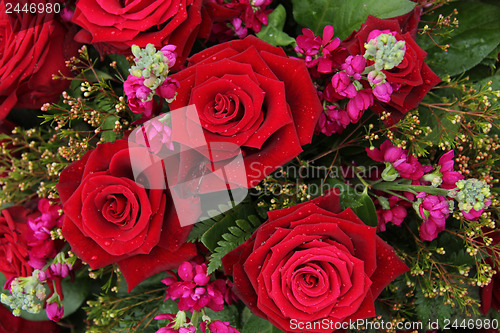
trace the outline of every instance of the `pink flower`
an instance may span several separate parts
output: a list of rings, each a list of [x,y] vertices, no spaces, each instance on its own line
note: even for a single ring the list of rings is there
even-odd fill
[[[440,186],[445,189],[454,189],[456,186],[456,182],[464,179],[464,176],[458,172],[454,170],[454,152],[455,151],[451,150],[446,153],[439,158],[438,165],[440,166],[440,170],[439,170],[442,175],[442,182]]]
[[[243,21],[239,18],[233,18],[231,21],[234,32],[234,33],[237,37],[241,39],[245,38],[248,34],[248,29],[243,25]]]
[[[386,79],[385,75],[381,72],[380,72],[373,70],[374,71],[370,71],[367,76],[369,82],[374,85],[377,85],[384,81]]]
[[[210,277],[206,275],[207,269],[206,264],[199,265],[191,262],[185,262],[179,266],[178,274],[182,281],[177,281],[177,279],[170,277],[163,279],[161,282],[167,285],[166,294],[166,299],[179,300],[178,305],[179,310],[183,311],[187,310],[192,311],[192,310],[199,311],[206,306],[214,311],[222,311],[224,304],[224,295],[226,291],[226,283],[223,279],[222,282],[210,282]]]
[[[168,67],[171,68],[175,65],[177,57],[177,53],[175,51],[177,47],[177,46],[169,44],[164,46],[160,49],[160,50],[168,61]]]
[[[431,241],[436,238],[439,233],[445,229],[445,222],[450,213],[450,205],[447,199],[441,195],[432,195],[422,192],[415,197],[423,199],[418,208],[418,212],[420,216],[424,221],[419,229],[421,239],[427,241]]]
[[[358,93],[355,86],[351,81],[351,79],[346,72],[341,71],[332,76],[331,82],[332,86],[336,93],[340,95],[351,99],[355,97]]]
[[[405,160],[401,160],[397,161],[393,164],[394,167],[399,173],[402,178],[416,180],[420,179],[425,173],[423,167],[415,156],[411,155],[407,155]]]
[[[296,40],[297,44],[294,50],[298,53],[304,54],[307,67],[311,68],[318,65],[317,72],[324,73],[331,73],[332,71],[333,60],[331,58],[331,53],[339,47],[340,43],[340,38],[333,38],[334,34],[333,26],[327,25],[323,30],[322,38],[314,35],[314,34],[310,29],[304,28],[302,31],[303,35],[299,35]],[[318,54],[320,58],[315,58]]]
[[[142,129],[135,132],[135,142],[144,146],[148,147],[152,153],[157,154],[165,147],[173,152],[174,146],[171,139],[171,135],[172,131],[170,127],[166,124],[160,121],[156,117],[144,123]]]
[[[345,61],[341,66],[341,70],[345,71],[348,75],[352,77],[356,80],[360,80],[362,76],[361,75],[364,70],[366,66],[366,62],[365,58],[361,55],[357,55],[355,56],[348,56]]]
[[[391,101],[391,95],[393,91],[391,84],[388,82],[383,82],[385,83],[380,83],[373,88],[372,87],[372,92],[373,94],[379,101],[387,103]]]
[[[180,84],[178,80],[167,77],[164,81],[161,86],[159,86],[156,90],[156,94],[160,97],[169,100],[173,99],[176,95],[176,91],[180,86]]]
[[[47,303],[46,307],[46,311],[47,317],[51,320],[55,322],[57,322],[61,319],[64,314],[64,307],[57,302]]]
[[[70,269],[71,271],[71,267],[69,264],[65,264],[58,262],[49,266],[48,270],[47,271],[49,277],[51,278],[55,276],[60,276],[58,277],[64,278],[69,275]]]
[[[368,156],[373,160],[379,162],[388,162],[393,163],[397,161],[403,159],[403,161],[406,157],[403,149],[398,147],[394,147],[394,146],[390,140],[386,140],[381,144],[380,149],[374,148],[372,149],[366,148],[366,152]]]
[[[351,122],[356,123],[360,118],[363,114],[365,110],[369,108],[373,103],[373,96],[369,89],[363,89],[358,92],[358,94],[347,103],[346,110],[351,120]]]
[[[330,137],[333,133],[341,133],[351,122],[349,116],[345,110],[340,110],[334,105],[327,105],[325,110],[320,116],[315,130],[316,134],[322,133]]]
[[[239,331],[234,328],[230,326],[229,327],[230,323],[225,321],[216,320],[216,321],[211,322],[207,325],[204,320],[201,324],[201,331],[204,333],[206,332],[206,327],[208,326],[209,329],[211,333],[239,333]]]
[[[380,231],[385,231],[386,229],[385,225],[390,222],[398,226],[400,226],[404,220],[407,215],[407,209],[401,206],[397,205],[389,210],[384,210],[384,209],[377,211],[378,215],[378,223]]]
[[[137,77],[130,74],[127,79],[124,83],[124,90],[127,97],[127,103],[133,113],[143,113],[145,117],[149,117],[152,115],[153,105],[153,100],[146,101],[148,97],[152,90],[144,85],[144,77]]]
[[[377,40],[376,40],[379,35],[384,34],[392,34],[395,38],[397,33],[395,31],[387,30],[389,29],[384,30],[380,30],[374,29],[368,34],[367,41],[375,44],[376,45]]]

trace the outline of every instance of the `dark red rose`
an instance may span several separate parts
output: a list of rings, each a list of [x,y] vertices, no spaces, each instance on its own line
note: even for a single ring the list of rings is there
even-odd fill
[[[60,332],[60,328],[55,322],[49,321],[33,321],[27,320],[21,317],[17,317],[13,316],[11,312],[7,308],[0,304],[0,333],[30,333],[35,332],[52,333],[56,333]]]
[[[177,45],[176,51],[180,58],[179,64],[187,57],[198,33],[201,20],[201,6],[202,0],[160,0],[156,1],[142,0],[120,2],[116,1],[88,0],[78,0],[72,21],[84,29],[77,34],[76,39],[81,42],[94,44],[103,54],[116,53],[131,54],[130,47],[134,44],[144,48],[148,43],[153,43],[157,49],[167,44]]]
[[[0,6],[0,119],[4,119],[13,107],[26,108],[40,108],[44,103],[57,101],[60,94],[69,84],[68,80],[53,80],[52,76],[62,72],[69,77],[70,73],[65,65],[65,61],[77,53],[78,45],[73,41],[74,31],[70,30],[64,25],[52,14],[40,13],[33,15],[22,11],[17,13],[13,10],[11,15],[6,13],[5,2],[1,1]],[[40,0],[36,3],[45,3]]]
[[[4,274],[8,283],[13,278],[23,276],[31,276],[33,269],[28,263],[29,257],[29,248],[26,237],[28,228],[27,222],[28,210],[20,206],[10,207],[0,211],[0,272]]]
[[[404,272],[408,271],[408,267],[396,256],[394,249],[376,235],[376,228],[366,226],[349,208],[341,212],[338,192],[331,190],[326,195],[292,207],[269,212],[269,219],[244,243],[225,256],[223,262],[225,273],[233,276],[235,294],[250,308],[253,313],[266,319],[285,332],[318,332],[323,330],[309,330],[297,323],[321,321],[325,319],[334,323],[371,317],[375,316],[374,300],[391,281]],[[298,328],[290,324],[293,319]]]
[[[352,55],[364,54],[365,50],[364,46],[371,31],[376,30],[390,30],[396,32],[396,39],[405,41],[406,45],[405,55],[403,61],[396,67],[390,70],[382,70],[387,77],[387,81],[393,86],[394,90],[389,103],[382,103],[378,101],[371,107],[374,111],[381,113],[385,110],[391,113],[390,123],[397,122],[409,111],[417,107],[420,102],[431,88],[438,84],[441,80],[429,67],[424,61],[427,54],[424,50],[420,48],[412,37],[412,32],[407,32],[403,34],[398,18],[388,19],[380,19],[370,15],[358,31],[353,32],[341,45]]]
[[[72,248],[73,252],[93,269],[100,268],[113,263],[117,263],[127,282],[129,290],[148,277],[165,270],[174,268],[197,254],[193,243],[184,243],[190,231],[189,227],[181,228],[171,198],[163,189],[147,189],[135,182],[130,158],[130,154],[136,154],[135,148],[128,148],[128,141],[120,140],[113,143],[99,144],[97,148],[86,153],[82,159],[73,163],[62,172],[57,187],[62,201],[65,214],[62,230],[63,235]]]
[[[189,67],[171,76],[181,82],[177,97],[170,105],[171,111],[190,105],[195,105],[197,114],[178,116],[174,112],[172,116],[173,125],[172,140],[183,143],[194,148],[198,146],[196,142],[199,138],[192,133],[201,126],[195,119],[199,117],[204,138],[209,144],[221,142],[241,148],[248,177],[248,186],[253,187],[267,175],[300,153],[303,145],[311,142],[314,128],[322,108],[304,62],[301,60],[288,58],[281,48],[274,47],[251,35],[244,39],[222,43],[207,49],[191,57]],[[234,152],[225,151],[206,155],[214,164],[221,163],[234,156]]]

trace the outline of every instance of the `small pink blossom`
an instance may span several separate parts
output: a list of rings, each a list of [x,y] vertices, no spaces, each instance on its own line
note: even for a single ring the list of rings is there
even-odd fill
[[[330,137],[333,133],[341,133],[351,122],[349,116],[345,110],[338,109],[338,107],[334,105],[327,105],[325,110],[321,113],[315,130],[316,134],[322,133]]]
[[[340,71],[333,75],[331,82],[332,86],[336,93],[340,95],[351,99],[355,97],[358,93],[356,88],[351,81],[351,79],[346,72]]]
[[[407,155],[405,160],[396,161],[393,165],[397,172],[398,171],[401,177],[406,179],[419,180],[424,174],[424,168],[418,160],[418,158],[412,155]]]
[[[170,68],[174,66],[176,62],[177,57],[177,53],[175,51],[177,47],[177,46],[169,44],[164,46],[159,50],[163,53],[163,54],[166,59],[167,59],[168,67]]]
[[[385,74],[384,74],[381,72],[373,70],[374,71],[370,71],[367,76],[369,82],[373,85],[377,85],[383,82],[386,78]]]
[[[133,113],[143,113],[145,117],[149,117],[152,115],[153,107],[153,100],[146,101],[148,97],[151,92],[151,89],[145,86],[143,77],[137,77],[130,74],[127,79],[124,83],[124,91],[127,96],[127,103]]]
[[[135,142],[144,146],[148,147],[152,153],[157,154],[165,147],[173,152],[174,146],[171,137],[172,131],[170,127],[166,124],[154,118],[145,123],[141,129],[135,132],[136,133]]]
[[[369,34],[367,38],[367,42],[371,42],[372,44],[376,45],[377,37],[382,34],[392,34],[395,38],[397,34],[395,31],[387,30],[389,29],[383,30],[373,29]]]
[[[391,84],[388,82],[383,82],[385,83],[380,83],[373,88],[372,87],[372,92],[375,97],[380,101],[385,103],[389,103],[391,99],[391,95],[393,91]]]
[[[51,320],[55,322],[57,322],[63,317],[64,313],[64,307],[57,302],[47,303],[46,307],[46,311],[47,317]]]
[[[450,205],[447,199],[441,195],[432,195],[422,192],[417,195],[417,198],[423,199],[418,208],[418,212],[420,216],[424,221],[419,229],[420,237],[422,240],[431,241],[436,238],[439,233],[445,229],[445,222],[450,213]]]
[[[439,159],[438,164],[440,166],[440,170],[439,170],[442,175],[442,182],[440,186],[445,189],[454,189],[456,186],[456,182],[464,179],[464,176],[458,172],[454,170],[454,152],[455,151],[451,150],[446,153]]]
[[[367,110],[373,103],[373,96],[369,89],[364,89],[359,91],[355,97],[350,99],[346,106],[346,110],[351,120],[351,122],[356,123],[360,119],[366,109]]]
[[[178,80],[168,77],[164,80],[164,81],[161,86],[159,86],[156,90],[156,94],[160,97],[169,100],[173,99],[176,95],[176,91],[180,86],[180,84]]]
[[[375,161],[380,162],[388,162],[393,163],[401,159],[405,159],[406,157],[403,149],[399,147],[395,147],[390,140],[386,140],[381,144],[380,149],[376,148],[370,149],[366,147],[366,152],[369,157]]]
[[[340,68],[344,71],[355,80],[359,80],[362,78],[361,74],[362,74],[366,66],[366,59],[361,55],[358,55],[354,56],[348,56],[345,61],[341,66]]]

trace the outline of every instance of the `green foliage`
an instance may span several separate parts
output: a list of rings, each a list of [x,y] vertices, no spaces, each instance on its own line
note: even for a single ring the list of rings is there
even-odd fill
[[[423,17],[422,20],[429,22],[434,22],[438,20],[438,15],[441,13],[446,16],[455,9],[459,10],[456,16],[458,20],[458,27],[455,27],[451,32],[444,34],[437,32],[430,31],[428,35],[432,38],[423,37],[419,39],[419,43],[423,49],[428,52],[426,63],[440,76],[448,75],[453,76],[461,73],[479,64],[482,60],[490,55],[493,50],[497,48],[500,42],[500,7],[479,2],[473,2],[461,1],[451,3],[428,16]],[[447,44],[450,46],[446,52],[441,48]]]
[[[207,270],[207,274],[210,274],[222,266],[222,258],[235,248],[247,240],[261,223],[260,219],[254,215],[248,216],[248,220],[242,219],[238,219],[234,221],[234,225],[227,227],[228,232],[222,234],[222,239],[217,242],[217,247],[213,250]]]
[[[282,333],[282,331],[277,328],[273,325],[267,320],[259,317],[251,313],[251,312],[248,308],[244,308],[242,315],[243,326],[240,332],[243,333]]]
[[[347,208],[351,208],[358,217],[366,224],[375,228],[378,224],[377,215],[375,207],[372,200],[368,194],[366,190],[360,193],[350,186],[339,180],[333,178],[329,178],[328,181],[332,187],[336,187],[340,189],[340,201],[342,210]]]
[[[369,14],[379,18],[390,18],[405,14],[412,10],[416,4],[408,0],[386,0],[384,1],[374,0],[310,0],[306,1],[300,0],[292,0],[293,4],[293,14],[296,21],[303,26],[311,29],[317,35],[321,35],[323,28],[327,25],[333,25],[335,32],[335,36],[342,40],[349,36],[353,31],[358,29],[366,20]]]
[[[286,12],[284,7],[280,3],[273,11],[268,18],[268,25],[262,27],[261,31],[256,34],[259,38],[267,42],[272,45],[277,46],[287,46],[295,43],[295,39],[291,37],[286,33],[283,30],[286,18]]]

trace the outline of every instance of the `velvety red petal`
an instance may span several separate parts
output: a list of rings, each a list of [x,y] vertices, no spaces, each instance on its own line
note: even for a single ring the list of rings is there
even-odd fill
[[[117,263],[127,283],[129,292],[138,284],[148,278],[160,272],[176,268],[183,262],[191,259],[197,255],[196,247],[194,243],[186,243],[174,252],[158,247],[155,247],[151,253],[146,255],[137,255],[122,260]]]

